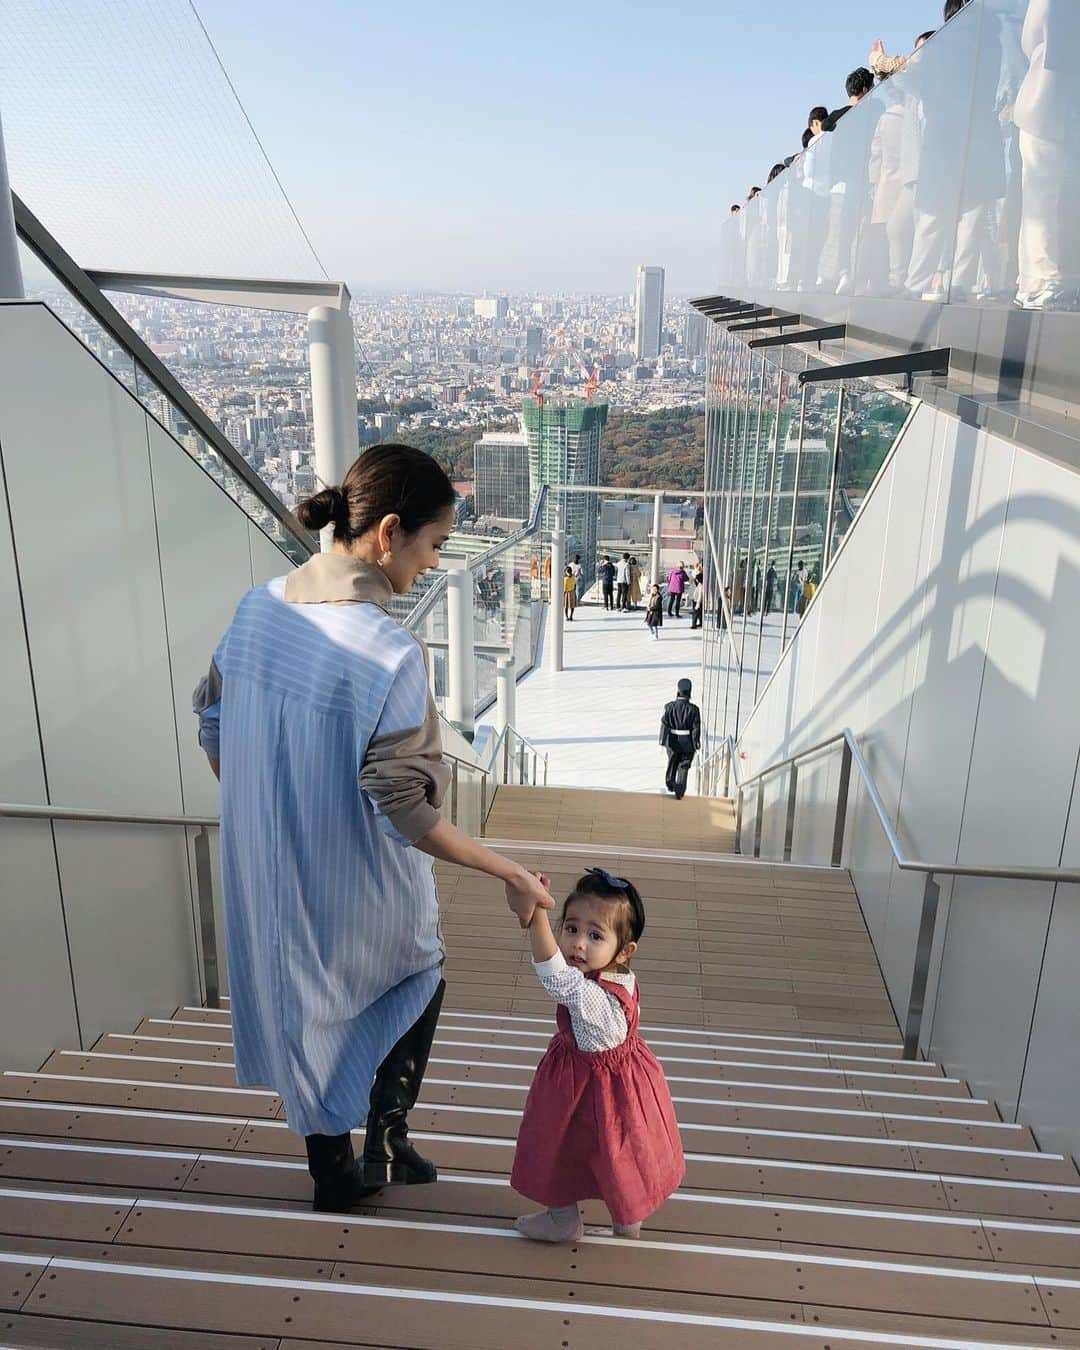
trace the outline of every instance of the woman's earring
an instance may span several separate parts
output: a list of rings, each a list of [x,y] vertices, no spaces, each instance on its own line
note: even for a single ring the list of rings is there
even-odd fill
[[[390,559],[392,555],[388,549],[378,560],[378,565],[380,568],[384,567],[385,563]]]

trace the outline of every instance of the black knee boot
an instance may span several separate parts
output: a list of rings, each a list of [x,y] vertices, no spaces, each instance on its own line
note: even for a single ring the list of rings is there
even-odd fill
[[[322,1212],[349,1213],[354,1205],[375,1194],[380,1187],[366,1184],[361,1169],[354,1156],[350,1133],[338,1135],[310,1135],[305,1137],[309,1169],[315,1184],[313,1209]]]
[[[434,1164],[417,1153],[408,1140],[407,1113],[415,1105],[426,1069],[445,990],[445,981],[441,981],[424,1013],[396,1044],[381,1064],[372,1089],[363,1158],[363,1179],[368,1186],[380,1187],[387,1184],[428,1184],[438,1179]]]

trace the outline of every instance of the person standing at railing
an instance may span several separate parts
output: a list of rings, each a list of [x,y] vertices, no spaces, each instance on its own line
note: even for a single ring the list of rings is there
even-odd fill
[[[621,611],[627,610],[629,606],[630,572],[630,555],[624,552],[616,567],[616,582],[617,586],[616,605],[617,609]]]
[[[681,618],[681,606],[686,584],[690,579],[681,561],[669,574],[667,580],[667,590],[668,600],[667,613],[669,617]]]
[[[604,609],[610,611],[614,610],[614,589],[615,567],[611,560],[610,556],[605,554],[597,570],[598,575],[601,585]]]
[[[635,556],[631,555],[629,559],[629,577],[628,606],[630,610],[636,610],[642,601],[643,595],[641,577],[641,568]]]
[[[575,585],[575,598],[577,603],[581,603],[584,597],[583,592],[583,571],[580,554],[575,554],[573,560],[569,566],[569,570],[574,579]]]
[[[388,444],[369,449],[351,466],[341,486],[324,489],[297,509],[302,524],[314,532],[333,525],[333,549],[245,595],[194,698],[202,745],[221,781],[221,845],[226,937],[238,1083],[270,1086],[282,1096],[290,1129],[304,1135],[316,1210],[344,1212],[385,1185],[433,1182],[437,1170],[408,1141],[407,1115],[419,1093],[443,998],[443,949],[431,858],[484,872],[505,882],[507,902],[524,927],[550,900],[536,876],[466,836],[438,814],[448,779],[423,643],[389,615],[390,601],[439,564],[439,552],[454,525],[454,489],[436,461],[412,447]],[[367,1116],[363,1165],[354,1159],[350,1133]]]
[[[572,570],[572,566],[568,565],[565,569],[563,585],[564,599],[564,616],[568,622],[573,620],[577,602],[577,583]]]

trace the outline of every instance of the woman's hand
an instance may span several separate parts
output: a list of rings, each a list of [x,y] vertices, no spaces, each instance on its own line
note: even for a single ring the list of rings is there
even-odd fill
[[[529,927],[536,908],[546,910],[554,908],[554,901],[549,890],[549,879],[542,874],[529,872],[521,866],[514,875],[506,880],[505,889],[508,906],[518,919],[520,927],[524,929]]]

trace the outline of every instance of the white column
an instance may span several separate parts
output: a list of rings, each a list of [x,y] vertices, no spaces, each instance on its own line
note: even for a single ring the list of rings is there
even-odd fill
[[[497,697],[495,726],[496,732],[501,732],[508,726],[513,727],[516,719],[516,665],[513,655],[499,657],[497,661],[496,678],[496,687]]]
[[[447,622],[448,630],[447,717],[470,741],[474,733],[474,644],[472,579],[464,557],[449,558],[444,555],[443,564],[447,573]]]
[[[318,306],[308,312],[309,353],[315,457],[315,473],[320,487],[341,484],[348,469],[356,456],[356,417],[351,418],[351,435],[345,412],[344,384],[346,379],[344,330],[340,310],[335,307]],[[322,533],[322,551],[327,551],[332,541],[332,530],[328,527]],[[350,329],[347,360],[349,369],[355,367]]]
[[[342,401],[342,423],[344,431],[346,467],[350,466],[359,453],[357,430],[357,392],[355,340],[347,293],[342,308],[336,310],[335,339],[339,356],[336,362],[339,394]]]
[[[661,582],[661,547],[662,531],[663,493],[656,493],[654,499],[654,513],[651,569],[650,584]]]
[[[551,534],[551,569],[547,642],[546,647],[546,670],[556,674],[563,670],[564,615],[563,611],[564,597],[563,585],[565,566],[565,533],[563,529],[564,509],[562,498],[557,496],[555,510],[555,526]]]
[[[11,299],[21,299],[25,295],[18,251],[10,188],[5,154],[2,123],[0,123],[0,298]]]

